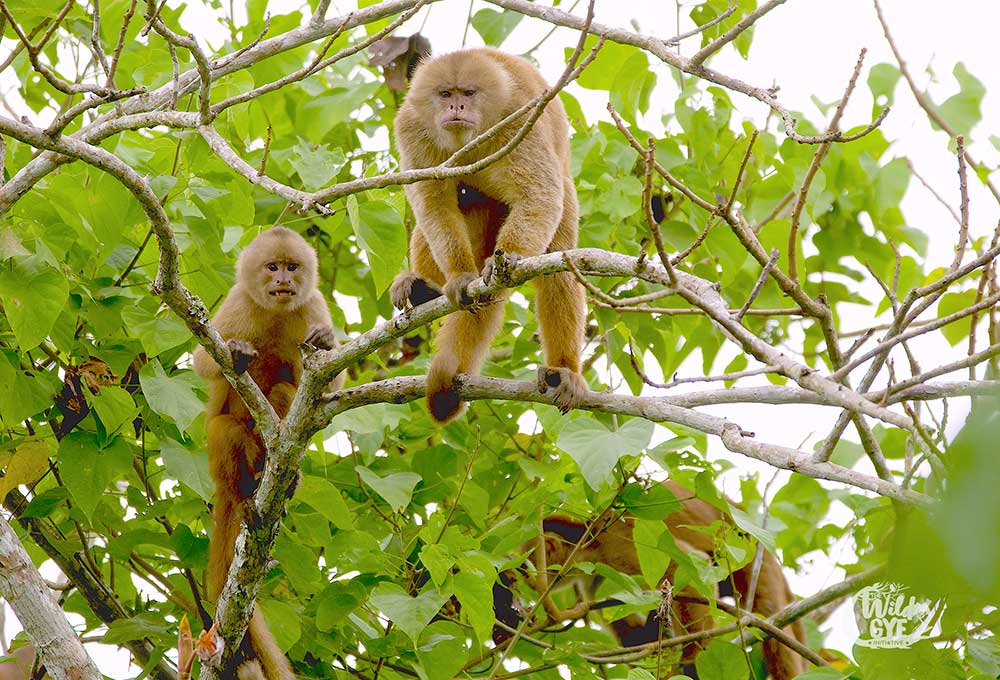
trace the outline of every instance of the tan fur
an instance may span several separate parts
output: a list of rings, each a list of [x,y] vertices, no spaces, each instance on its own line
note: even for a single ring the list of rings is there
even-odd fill
[[[392,302],[400,308],[414,301],[409,294],[416,279],[427,281],[459,305],[467,285],[478,276],[496,250],[511,256],[532,256],[577,246],[578,205],[569,165],[568,123],[561,102],[553,98],[526,138],[507,156],[479,173],[454,179],[421,182],[404,187],[417,220],[410,244],[411,271],[398,276],[391,291]],[[548,88],[543,78],[527,60],[483,47],[447,54],[419,65],[404,103],[395,119],[395,130],[404,169],[431,167],[442,162],[471,139]],[[556,405],[564,411],[576,406],[588,387],[579,370],[586,314],[584,289],[568,272],[535,279],[538,318],[547,367],[540,368],[539,387],[544,393],[552,389]],[[447,423],[461,412],[461,405],[451,384],[456,373],[477,373],[503,320],[503,294],[482,310],[456,312],[445,319],[437,338],[437,352],[428,375],[428,401],[433,418]],[[494,152],[514,135],[518,127],[515,123],[471,154],[466,163]],[[484,196],[478,204],[463,209],[459,201],[460,185],[467,185]]]
[[[573,555],[569,566],[577,562],[604,563],[623,573],[637,576],[641,571],[632,535],[634,523],[631,517],[627,516],[614,522],[592,528],[593,540],[582,545]],[[708,526],[719,519],[728,519],[717,508],[695,497],[691,490],[668,480],[665,484],[682,503],[681,509],[669,515],[664,521],[678,546],[684,550],[710,556],[713,551],[713,537],[688,527]],[[765,551],[755,594],[753,612],[765,617],[772,615],[792,602],[794,598],[777,559]],[[523,549],[533,549],[537,572],[533,585],[536,591],[543,592],[549,584],[549,565],[565,564],[575,544],[556,532],[554,527],[544,537]],[[777,640],[769,639],[763,642],[763,653],[772,680],[790,680],[808,669],[805,660]],[[699,604],[674,602],[671,614],[674,636],[708,629],[713,626],[708,607]],[[560,611],[549,597],[542,603],[551,619],[576,618],[586,612],[588,603],[582,601],[569,611]],[[743,603],[747,595],[752,568],[752,563],[733,573],[733,584]],[[579,520],[563,515],[551,515],[544,522],[560,525],[563,535],[585,526]],[[646,624],[641,616],[637,622],[631,617],[611,623],[611,628],[622,640],[631,630]],[[805,631],[801,622],[797,621],[784,628],[785,632],[805,644]],[[693,644],[684,649],[682,661],[691,664],[701,645]],[[568,582],[585,578],[570,569]],[[673,577],[673,563],[663,579],[669,582]],[[673,595],[696,595],[695,591],[686,589]],[[592,592],[592,586],[585,583],[584,592]]]
[[[282,419],[287,413],[301,377],[302,363],[299,345],[305,341],[327,349],[334,344],[328,304],[317,288],[317,262],[315,252],[303,238],[289,229],[277,226],[259,235],[242,253],[237,264],[237,280],[214,317],[213,324],[232,349],[248,351],[252,356],[247,370]],[[206,411],[207,443],[210,471],[217,487],[207,577],[208,594],[213,600],[219,596],[233,558],[235,540],[243,520],[245,502],[252,497],[263,469],[265,451],[250,414],[217,365],[200,346],[194,352],[194,370],[209,380],[209,399]],[[256,608],[247,631],[255,659],[241,664],[236,675],[244,679],[289,680],[295,677],[290,666]],[[339,375],[330,388],[339,390],[344,378]],[[295,295],[271,295],[275,290],[294,291]]]

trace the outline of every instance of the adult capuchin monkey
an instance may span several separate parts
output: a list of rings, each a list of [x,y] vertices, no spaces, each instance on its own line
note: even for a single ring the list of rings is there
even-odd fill
[[[478,373],[491,341],[503,323],[505,293],[490,299],[471,299],[465,288],[481,275],[488,283],[494,274],[494,254],[512,264],[522,257],[572,248],[577,245],[578,205],[570,170],[567,115],[558,99],[551,100],[527,137],[508,155],[482,171],[458,179],[430,180],[404,187],[417,221],[408,247],[412,271],[398,274],[390,290],[391,302],[398,308],[420,304],[443,294],[463,309],[445,318],[437,337],[437,350],[427,376],[428,409],[436,422],[445,423],[459,415],[462,405],[452,384],[457,373]],[[408,94],[394,121],[403,169],[425,168],[440,164],[476,136],[547,89],[544,78],[527,60],[492,49],[467,49],[438,57],[417,66]],[[588,389],[580,367],[586,311],[584,289],[569,272],[535,278],[538,321],[546,362],[538,371],[539,391],[553,394],[555,405],[564,412],[576,406]],[[520,125],[516,121],[462,160],[470,163],[497,150],[513,137]]]
[[[551,597],[544,598],[542,603],[548,617],[554,621],[578,618],[590,610],[591,598],[596,587],[595,578],[572,569],[572,565],[580,562],[603,563],[625,574],[638,575],[641,571],[633,537],[634,522],[629,516],[590,527],[580,520],[561,514],[545,517],[542,524],[543,535],[522,548],[522,552],[530,551],[535,570],[529,577],[533,589],[540,594],[549,588],[550,580],[558,570],[553,565],[562,565],[562,576],[556,588],[572,585],[582,586],[584,597],[568,610],[560,610]],[[709,557],[713,556],[713,536],[696,529],[728,518],[717,508],[695,497],[690,490],[671,480],[664,485],[681,501],[681,508],[663,519],[680,550]],[[777,559],[764,551],[752,611],[764,617],[770,616],[791,603],[794,599]],[[806,671],[806,660],[780,642],[772,638],[763,641],[763,653],[769,674],[773,680],[789,680]],[[634,646],[658,641],[661,624],[651,612],[648,616],[634,615],[611,622],[609,626],[623,646]],[[674,635],[693,633],[714,627],[707,605],[681,600],[673,602],[670,614]],[[753,567],[752,563],[732,573],[732,580],[721,585],[738,593],[741,607],[746,601]],[[511,627],[513,598],[499,585],[494,587],[494,605],[497,618]],[[685,671],[692,674],[694,657],[702,647],[696,643],[684,647],[681,662]],[[796,621],[783,630],[805,644],[805,632],[801,621]],[[672,562],[664,578],[667,583],[672,582],[676,565]],[[692,588],[674,592],[674,596],[697,595]],[[495,633],[504,638],[503,629],[495,629]],[[503,585],[512,585],[509,576]]]
[[[299,345],[304,342],[322,349],[332,349],[336,344],[327,303],[317,287],[317,258],[314,249],[298,234],[284,227],[275,227],[261,233],[241,252],[236,269],[236,282],[212,320],[215,327],[228,345],[237,374],[247,370],[279,416],[284,418],[293,400],[303,368]],[[245,518],[245,505],[255,492],[264,465],[265,449],[252,417],[213,359],[199,346],[194,353],[194,369],[208,380],[209,396],[206,412],[207,446],[210,470],[216,486],[216,492],[207,576],[208,595],[214,601],[219,595],[233,559],[235,539]],[[255,607],[241,653],[234,658],[235,676],[243,680],[293,680],[292,668]],[[341,374],[331,384],[331,389],[339,389],[344,382]],[[233,678],[232,667],[223,674]]]

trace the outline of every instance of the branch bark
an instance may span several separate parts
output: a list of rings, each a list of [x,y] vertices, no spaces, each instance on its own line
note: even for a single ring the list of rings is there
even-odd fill
[[[7,520],[0,515],[0,593],[13,609],[48,673],[55,680],[98,680],[102,676],[62,612],[52,599],[49,589],[27,554]]]

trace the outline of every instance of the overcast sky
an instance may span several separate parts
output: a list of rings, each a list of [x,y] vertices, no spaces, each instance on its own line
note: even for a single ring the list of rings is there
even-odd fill
[[[758,22],[748,62],[729,47],[710,61],[712,68],[756,86],[780,85],[779,98],[787,108],[803,112],[819,125],[825,120],[811,101],[813,97],[827,104],[840,98],[862,47],[869,49],[862,78],[843,119],[843,128],[869,122],[873,105],[864,79],[873,63],[893,62],[870,0],[790,0]],[[939,103],[958,90],[951,71],[959,61],[986,86],[983,121],[973,132],[972,156],[994,168],[1000,157],[989,141],[989,135],[1000,135],[1000,78],[996,64],[996,28],[1000,23],[1000,4],[992,0],[883,0],[883,10],[911,72]],[[955,207],[958,203],[956,159],[948,150],[946,134],[932,130],[901,80],[893,109],[882,127],[887,138],[895,142],[888,154],[910,157],[919,172]],[[801,418],[790,418],[786,407],[744,406],[714,411],[752,424],[760,440],[791,446],[810,445],[825,435],[837,414],[831,409],[803,407]],[[675,3],[664,0],[597,0],[595,21],[668,38],[692,27],[686,15],[697,2],[683,2],[679,28]],[[918,182],[912,181],[902,209],[910,224],[931,236],[930,263],[941,264],[952,257],[955,227],[949,215]],[[403,36],[417,31],[422,24],[436,54],[461,48],[468,0],[444,0],[427,7],[396,33]],[[972,234],[976,236],[991,232],[1000,214],[998,205],[973,178],[970,182]],[[575,32],[560,28],[535,55],[545,76],[552,82],[564,68],[563,48],[576,42]],[[660,75],[646,122],[648,129],[659,132],[661,114],[671,110],[676,88],[666,66],[650,58],[650,65]],[[221,45],[226,32],[209,12],[190,7],[182,17],[182,26],[215,49]],[[838,580],[843,574],[825,560],[792,577],[793,589],[806,594]],[[127,655],[112,648],[89,645],[102,671],[113,678],[131,677],[137,670],[128,668]],[[526,17],[503,47],[517,53],[534,45],[552,26]],[[857,635],[849,608],[842,608],[830,624],[834,628],[828,646],[849,650]],[[749,119],[761,125],[767,113],[765,105],[738,94],[732,95],[739,119]],[[574,88],[590,121],[608,117],[600,94]],[[941,340],[927,338],[917,346],[918,352],[934,354],[943,361],[956,352]],[[0,91],[10,106],[31,116],[11,89],[13,73],[0,74]],[[742,457],[734,460],[743,474],[757,469],[766,481],[771,469]],[[300,6],[297,1],[271,1],[270,12],[278,15]],[[330,16],[353,10],[354,3],[334,0]],[[697,37],[682,44],[682,54],[691,54],[699,45]],[[724,481],[729,494],[737,492],[737,473]],[[961,403],[952,404],[952,423],[960,424]],[[19,628],[16,619],[8,615],[7,638]],[[865,309],[855,315],[859,327],[870,322]],[[476,32],[469,29],[467,45],[482,44]],[[0,46],[1,58],[12,43],[5,39]],[[690,373],[700,372],[700,360],[690,364]],[[850,546],[846,546],[842,560],[851,563]],[[722,455],[721,446],[714,447],[713,455]],[[479,0],[475,8],[492,7]],[[585,1],[575,11],[582,14]]]

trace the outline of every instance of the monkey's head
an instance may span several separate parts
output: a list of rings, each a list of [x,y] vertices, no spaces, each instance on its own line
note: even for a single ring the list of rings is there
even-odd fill
[[[416,69],[406,101],[415,108],[440,147],[444,149],[455,150],[511,112],[512,77],[497,60],[478,50],[464,50],[443,55],[421,64]]]
[[[290,311],[306,303],[309,296],[316,287],[318,265],[315,251],[298,233],[283,227],[274,227],[256,237],[242,252],[237,263],[237,280],[254,302],[262,308],[274,311]]]

